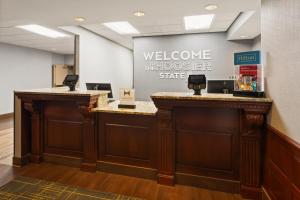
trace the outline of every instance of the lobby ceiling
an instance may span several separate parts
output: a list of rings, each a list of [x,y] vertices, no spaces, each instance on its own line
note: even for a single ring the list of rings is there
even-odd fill
[[[259,21],[260,0],[159,0],[57,0],[28,0],[24,1],[16,0],[0,0],[0,42],[41,49],[58,53],[69,54],[73,53],[74,45],[73,37],[57,39],[53,39],[38,35],[16,28],[17,25],[33,24],[37,24],[62,31],[59,27],[77,25],[94,32],[129,48],[132,48],[132,36],[124,35],[120,35],[103,26],[103,22],[123,21],[127,21],[140,31],[139,36],[145,36],[162,35],[191,33],[184,30],[183,16],[210,14],[212,13],[216,15],[210,28],[207,32],[223,32],[227,31],[234,21],[236,22],[244,12],[252,11],[256,11],[256,13],[239,23],[235,31],[227,38],[231,40],[240,39],[240,35],[247,35],[247,39],[251,39],[255,37],[260,33]],[[215,4],[219,7],[213,11],[209,11],[204,8],[209,4]],[[133,13],[137,11],[141,11],[145,12],[145,16],[141,17],[136,17]],[[86,19],[84,22],[78,22],[73,19],[76,17],[82,17]],[[194,33],[201,31],[192,31]]]

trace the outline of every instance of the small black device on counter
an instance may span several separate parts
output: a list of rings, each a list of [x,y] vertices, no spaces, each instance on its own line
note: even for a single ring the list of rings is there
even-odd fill
[[[207,85],[207,92],[210,93],[220,93],[229,94],[233,94],[234,88],[234,80],[208,80]]]
[[[136,105],[134,104],[130,105],[126,104],[118,104],[118,108],[132,109],[135,109],[136,107]]]
[[[205,89],[206,87],[206,76],[202,74],[198,75],[189,75],[188,80],[188,87],[189,89],[193,89],[194,91],[194,95],[201,95],[201,89]]]
[[[113,98],[113,95],[111,85],[110,83],[86,83],[86,86],[87,90],[100,90],[109,91],[108,96],[108,98]]]
[[[242,97],[248,97],[259,98],[263,98],[265,97],[265,93],[263,92],[259,92],[255,91],[257,92],[249,91],[234,91],[233,94],[233,96]]]
[[[68,86],[70,89],[70,91],[75,91],[75,87],[78,81],[79,77],[79,75],[67,75],[64,80],[63,83],[63,85]]]

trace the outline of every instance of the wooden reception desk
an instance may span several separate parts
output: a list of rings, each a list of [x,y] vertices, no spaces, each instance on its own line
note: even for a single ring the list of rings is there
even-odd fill
[[[271,100],[265,98],[261,99],[236,97],[220,94],[206,94],[199,96],[183,93],[156,93],[151,96],[153,102],[137,102],[136,109],[117,109],[118,101],[102,106],[97,106],[97,99],[102,95],[108,95],[104,92],[98,91],[56,92],[48,89],[48,93],[41,90],[31,91],[15,92],[16,97],[20,100],[21,117],[20,134],[20,153],[14,157],[14,164],[23,165],[31,161],[38,163],[44,161],[81,167],[82,170],[91,171],[99,170],[158,180],[158,183],[167,185],[180,184],[191,185],[235,193],[241,193],[243,197],[260,199],[262,177],[263,142],[266,116],[271,106]]]

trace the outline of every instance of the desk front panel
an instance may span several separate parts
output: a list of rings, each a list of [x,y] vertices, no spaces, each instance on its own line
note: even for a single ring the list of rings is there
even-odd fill
[[[157,133],[155,125],[155,116],[137,115],[125,114],[103,113],[98,113],[98,161],[102,161],[134,166],[152,168],[156,168],[157,162]]]
[[[83,150],[83,118],[81,114],[78,109],[76,102],[57,102],[45,101],[43,104],[43,118],[44,130],[43,134],[44,148],[44,153],[60,155],[77,157],[81,158]]]
[[[239,178],[239,110],[235,109],[205,108],[190,108],[176,107],[173,114],[175,123],[175,153],[176,157],[175,162],[176,168],[176,172],[192,174],[211,177],[238,180]]]

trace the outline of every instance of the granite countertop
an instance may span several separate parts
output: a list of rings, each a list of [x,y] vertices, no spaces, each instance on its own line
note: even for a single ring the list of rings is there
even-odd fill
[[[171,92],[159,92],[152,95],[151,94],[151,98],[159,99],[182,100],[199,100],[199,101],[203,100],[208,101],[206,100],[221,101],[227,101],[246,102],[262,102],[271,103],[272,101],[271,99],[267,98],[263,98],[243,97],[236,97],[231,94],[222,94],[206,93],[201,94],[203,95],[196,96],[198,95],[193,95],[193,93],[189,93]]]
[[[92,112],[96,112],[115,113],[127,114],[146,115],[155,115],[157,111],[157,109],[152,101],[135,101],[136,107],[135,109],[119,108],[118,109],[118,105],[120,102],[121,101],[117,100],[113,102],[112,102],[107,105],[98,107],[93,109]]]
[[[77,89],[74,91],[69,91],[69,88],[67,87],[58,87],[54,88],[45,88],[39,89],[23,90],[15,91],[15,93],[32,94],[43,94],[60,95],[64,95],[69,96],[67,95],[74,96],[91,96],[104,94],[108,94],[110,92],[108,91],[87,90],[83,90]]]

